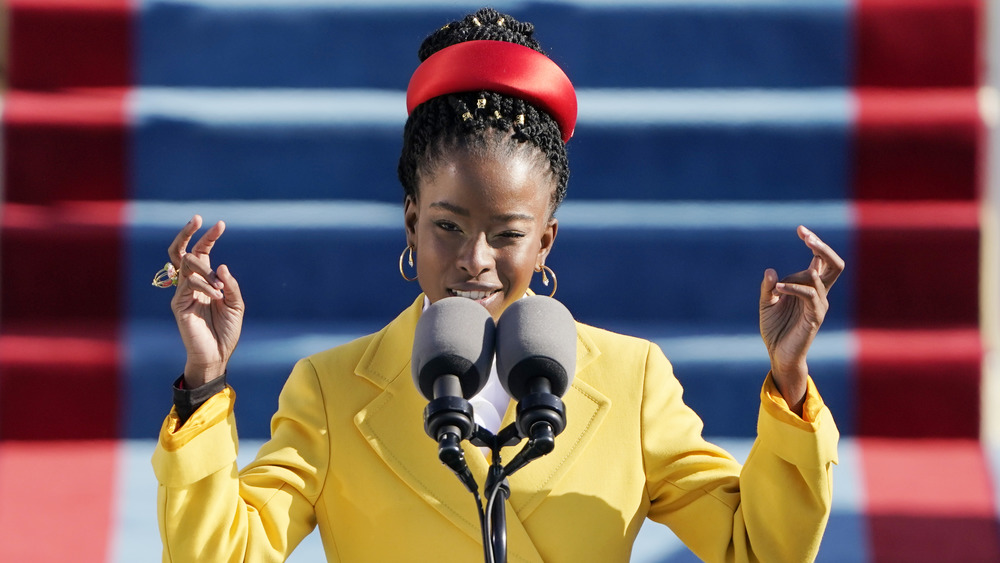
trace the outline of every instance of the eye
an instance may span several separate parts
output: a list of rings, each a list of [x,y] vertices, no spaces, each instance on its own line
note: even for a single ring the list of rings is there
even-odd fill
[[[493,245],[498,247],[516,244],[520,240],[527,236],[524,232],[512,230],[498,232],[493,238]]]
[[[460,232],[461,230],[458,225],[450,221],[444,220],[439,220],[434,222],[437,227],[445,231],[452,232]]]

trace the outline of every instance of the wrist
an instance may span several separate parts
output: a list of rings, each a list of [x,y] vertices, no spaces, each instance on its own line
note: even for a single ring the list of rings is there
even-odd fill
[[[788,366],[782,366],[772,360],[771,372],[775,385],[785,400],[790,410],[801,416],[805,399],[808,389],[808,368],[805,362],[798,363]]]
[[[202,366],[188,361],[185,365],[184,376],[183,374],[185,388],[190,389],[194,389],[223,376],[226,370],[226,366],[221,364],[206,366]]]

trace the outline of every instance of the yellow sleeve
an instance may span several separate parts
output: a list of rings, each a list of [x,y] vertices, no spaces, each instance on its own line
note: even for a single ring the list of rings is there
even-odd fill
[[[746,463],[742,468],[729,454],[702,438],[703,424],[696,414],[683,403],[681,386],[672,373],[671,366],[657,346],[651,345],[646,367],[642,409],[643,445],[650,503],[649,518],[667,525],[703,561],[803,561],[815,558],[831,507],[831,464],[836,462],[836,446],[840,434],[810,379],[805,409],[812,422],[803,421],[788,409],[769,377],[765,380],[758,423],[758,437]]]
[[[321,387],[315,369],[307,359],[297,364],[280,394],[278,409],[271,422],[271,438],[261,449],[254,462],[238,473],[236,462],[238,440],[233,412],[234,392],[229,387],[201,406],[179,430],[176,413],[172,411],[165,421],[151,462],[158,481],[158,517],[165,562],[283,561],[316,524],[314,506],[321,492],[329,458],[327,424]]]

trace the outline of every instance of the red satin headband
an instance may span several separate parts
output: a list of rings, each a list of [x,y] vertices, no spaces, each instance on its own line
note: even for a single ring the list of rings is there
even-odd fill
[[[574,132],[577,115],[577,101],[574,89],[568,77],[552,60],[528,47],[501,41],[478,40],[460,43],[444,48],[426,59],[413,73],[407,91],[407,111],[411,114],[416,106],[435,97],[453,93],[484,90],[497,92],[523,99],[549,114],[560,127],[563,143],[568,142]]]

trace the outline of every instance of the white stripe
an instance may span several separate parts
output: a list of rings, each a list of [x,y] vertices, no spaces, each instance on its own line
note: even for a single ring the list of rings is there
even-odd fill
[[[703,363],[749,361],[759,360],[766,364],[768,360],[765,348],[759,334],[719,335],[706,335],[660,338],[646,334],[644,337],[655,342],[672,362]],[[849,331],[824,330],[819,333],[809,351],[809,359],[814,361],[827,360],[843,360],[847,363],[857,356],[858,348],[856,335]]]
[[[131,112],[138,123],[151,118],[234,126],[286,125],[305,126],[352,125],[364,126],[391,126],[401,128],[406,118],[404,93],[398,91],[363,89],[314,90],[310,89],[218,89],[196,88],[139,88],[132,93],[130,100]]]
[[[579,201],[564,203],[557,212],[561,228],[640,228],[717,230],[732,229],[771,229],[794,228],[801,223],[815,229],[848,227],[851,223],[851,205],[844,202],[795,203],[781,202],[734,202]],[[336,228],[345,229],[365,228],[402,229],[403,214],[402,204],[359,201],[325,200],[293,201],[223,201],[174,202],[154,201],[133,201],[128,203],[125,211],[128,223],[134,227],[160,227],[179,228],[196,213],[201,214],[207,225],[223,219],[232,228],[269,228],[292,229]]]
[[[136,124],[151,119],[169,120],[235,127],[244,126],[268,126],[325,127],[332,125],[397,127],[401,128],[406,118],[404,93],[400,91],[367,89],[220,89],[198,88],[138,88],[130,94],[129,103]],[[657,126],[682,124],[739,125],[751,123],[782,125],[802,123],[848,126],[855,111],[853,96],[845,89],[832,88],[801,90],[744,90],[582,89],[578,91],[579,114],[578,126],[644,125]]]
[[[798,123],[847,125],[853,113],[853,99],[845,89],[763,90],[703,89],[693,90],[593,89],[579,91],[579,125],[664,124],[717,124],[728,125],[754,123],[787,124]]]

